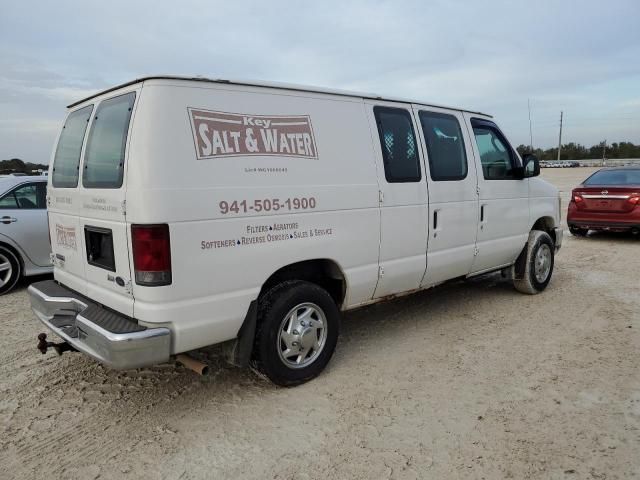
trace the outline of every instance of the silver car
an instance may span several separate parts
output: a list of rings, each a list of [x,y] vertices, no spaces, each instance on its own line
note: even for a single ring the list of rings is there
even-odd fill
[[[22,276],[38,275],[52,272],[46,205],[47,176],[9,176],[0,179],[0,295],[6,293],[11,290]]]

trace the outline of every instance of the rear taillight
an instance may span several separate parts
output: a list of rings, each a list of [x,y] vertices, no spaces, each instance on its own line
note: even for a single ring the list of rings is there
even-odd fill
[[[640,196],[630,196],[627,201],[631,204],[631,205],[636,206],[640,204]]]
[[[573,197],[573,201],[577,204],[584,202],[584,200],[580,194],[574,194]]]
[[[171,264],[170,238],[168,225],[164,224],[158,225],[131,225],[133,259],[136,284],[146,286],[157,286],[168,285],[172,283]]]

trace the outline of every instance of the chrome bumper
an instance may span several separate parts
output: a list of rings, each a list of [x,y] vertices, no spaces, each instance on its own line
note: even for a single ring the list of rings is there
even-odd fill
[[[556,252],[560,249],[562,245],[563,235],[563,231],[562,227],[557,227],[554,229],[555,237],[555,250]]]
[[[32,309],[37,317],[53,332],[78,350],[114,369],[131,369],[166,362],[170,356],[170,330],[166,328],[146,328],[125,317],[99,307],[75,292],[51,280],[32,284],[28,289]]]

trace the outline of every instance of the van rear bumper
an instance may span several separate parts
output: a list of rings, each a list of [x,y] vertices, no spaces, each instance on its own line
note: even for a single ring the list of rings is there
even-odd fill
[[[28,289],[32,309],[37,317],[53,332],[78,350],[90,356],[109,367],[117,369],[131,369],[166,362],[170,356],[170,330],[166,328],[147,328],[124,316],[103,308],[85,297],[52,280],[33,283]]]

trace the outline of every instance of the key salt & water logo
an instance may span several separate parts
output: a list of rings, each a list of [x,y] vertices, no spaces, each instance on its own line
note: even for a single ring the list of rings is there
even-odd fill
[[[266,156],[295,157],[313,159],[318,158],[314,135],[310,117],[305,115],[274,116],[241,114],[188,108],[197,157],[199,160],[212,158],[253,155]]]

